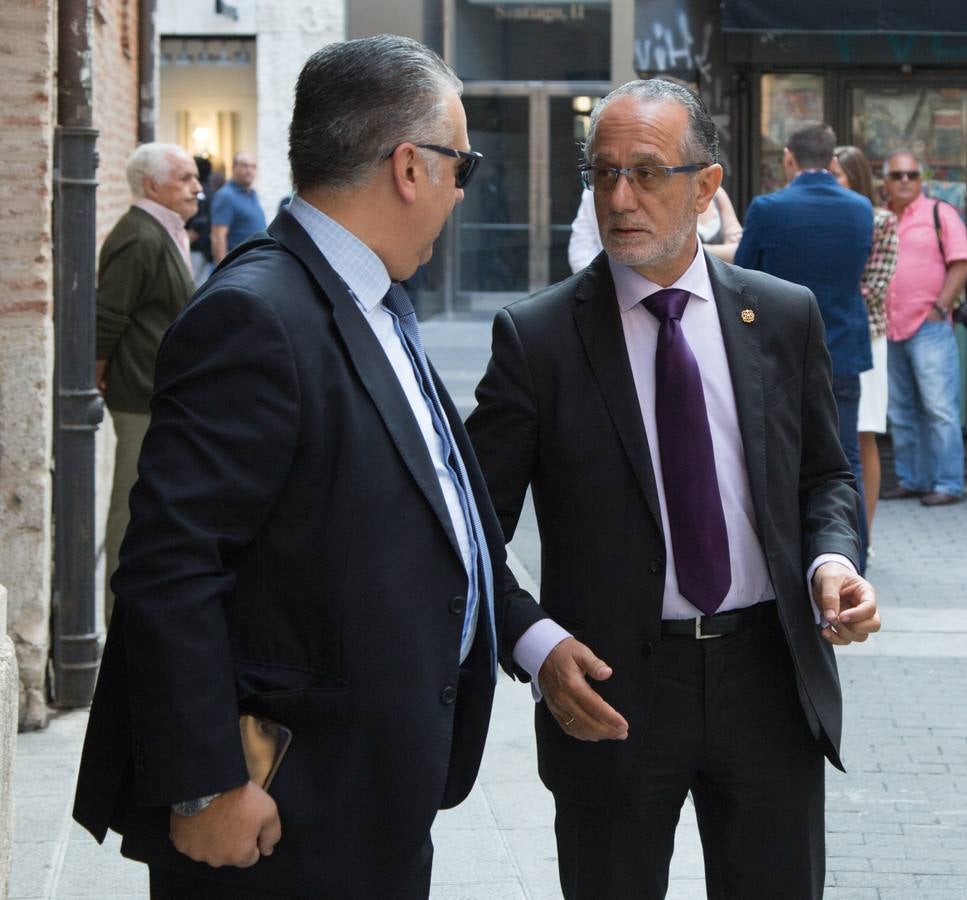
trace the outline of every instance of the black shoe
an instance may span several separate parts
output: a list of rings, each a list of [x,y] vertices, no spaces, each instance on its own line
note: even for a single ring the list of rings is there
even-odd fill
[[[883,500],[904,499],[909,499],[926,496],[929,492],[926,491],[914,490],[906,488],[901,485],[898,485],[890,489],[882,491],[879,498]]]
[[[921,504],[928,507],[932,507],[950,505],[959,503],[963,498],[959,495],[955,495],[942,492],[936,491],[927,494],[920,499]]]

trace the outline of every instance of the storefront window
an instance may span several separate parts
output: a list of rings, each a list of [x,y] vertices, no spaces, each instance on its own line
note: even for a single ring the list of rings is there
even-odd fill
[[[782,154],[789,136],[800,127],[809,122],[824,121],[823,88],[823,75],[802,73],[784,74],[764,74],[761,80],[761,117],[760,174],[759,193],[768,193],[782,188],[786,182],[782,164]]]
[[[921,161],[929,194],[946,199],[965,213],[964,182],[967,177],[967,90],[956,88],[940,88],[897,86],[874,87],[859,87],[852,89],[853,139],[871,161],[878,184],[883,162],[894,150],[905,149],[912,151]]]

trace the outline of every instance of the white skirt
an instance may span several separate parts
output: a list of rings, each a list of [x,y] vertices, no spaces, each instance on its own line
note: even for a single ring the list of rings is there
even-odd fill
[[[885,433],[887,424],[888,384],[887,361],[887,338],[883,336],[872,340],[873,368],[860,374],[861,394],[858,411],[858,433],[866,432]]]

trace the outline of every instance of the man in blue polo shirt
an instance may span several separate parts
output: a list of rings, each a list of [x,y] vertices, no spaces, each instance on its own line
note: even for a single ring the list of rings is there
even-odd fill
[[[264,214],[253,186],[258,165],[250,153],[240,152],[233,157],[232,178],[213,196],[211,219],[211,250],[214,263],[218,264],[228,253],[254,233],[263,230],[266,225]]]

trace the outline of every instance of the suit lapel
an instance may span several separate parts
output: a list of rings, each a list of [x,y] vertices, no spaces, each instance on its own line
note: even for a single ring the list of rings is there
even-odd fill
[[[332,304],[334,322],[346,346],[348,355],[360,379],[381,417],[408,470],[431,506],[456,553],[461,555],[448,510],[425,442],[397,377],[378,340],[343,282],[329,264],[308,235],[291,214],[283,210],[268,228],[268,233],[304,263]]]
[[[739,428],[742,436],[747,471],[754,504],[759,522],[769,521],[765,515],[766,479],[766,452],[761,340],[761,312],[758,298],[747,290],[736,277],[736,270],[706,253],[706,258],[727,357],[737,410]]]
[[[656,483],[620,318],[619,309],[606,255],[602,253],[587,269],[575,292],[574,319],[592,370],[600,388],[614,426],[631,463],[633,471],[658,528],[662,530]]]

